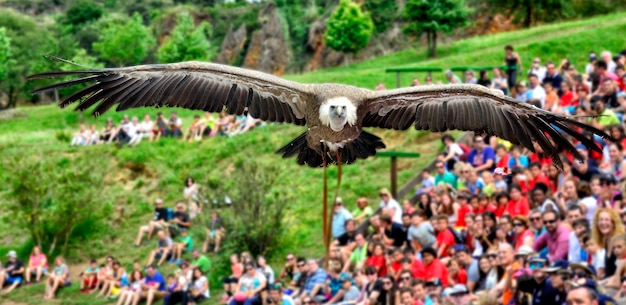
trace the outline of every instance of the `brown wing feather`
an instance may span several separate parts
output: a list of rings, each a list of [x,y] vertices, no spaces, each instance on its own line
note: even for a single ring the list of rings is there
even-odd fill
[[[455,129],[485,133],[505,139],[515,144],[520,144],[534,151],[533,142],[538,143],[545,153],[551,156],[557,165],[561,165],[557,148],[550,143],[550,138],[558,145],[573,153],[578,158],[582,158],[565,136],[566,134],[575,138],[591,149],[599,149],[594,145],[590,145],[589,140],[584,137],[574,127],[580,127],[604,138],[615,141],[601,130],[575,121],[570,117],[555,114],[495,93],[484,87],[473,85],[440,85],[405,88],[385,91],[370,91],[362,105],[367,109],[363,122],[363,127],[377,127],[393,129],[406,129],[413,124],[418,129],[438,132]]]
[[[243,114],[245,107],[249,107],[251,116],[267,121],[290,122],[300,125],[305,125],[305,111],[307,101],[313,100],[313,92],[310,86],[289,81],[267,74],[239,68],[203,62],[185,62],[176,64],[158,65],[146,65],[121,68],[79,71],[53,72],[31,75],[29,79],[72,76],[80,76],[80,78],[51,85],[34,91],[34,93],[47,91],[95,81],[95,83],[62,101],[60,106],[66,106],[77,101],[81,101],[76,110],[85,110],[97,104],[93,115],[100,115],[116,104],[118,112],[129,108],[152,106],[167,106],[218,112],[225,108],[229,114]]]

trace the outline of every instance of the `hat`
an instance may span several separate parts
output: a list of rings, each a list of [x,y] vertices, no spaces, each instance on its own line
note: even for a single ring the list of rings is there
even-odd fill
[[[425,247],[427,248],[423,248],[421,251],[422,256],[427,253],[433,255],[431,256],[437,257],[437,253],[434,248],[430,247]]]
[[[597,291],[597,284],[594,280],[588,279],[587,279],[582,283],[575,281],[569,281],[568,283],[574,288],[583,287],[587,287],[595,291],[596,289]]]
[[[595,267],[592,265],[590,265],[585,262],[580,262],[582,263],[573,263],[569,265],[570,269],[574,269],[579,268],[583,269],[587,274],[595,277],[596,275],[597,277]]]
[[[601,175],[600,173],[599,180],[601,181],[605,181],[613,183],[618,183],[618,182],[615,176],[611,174],[606,173],[602,173]]]
[[[8,252],[7,257],[10,257],[17,258],[17,254],[16,251],[12,250]]]
[[[566,272],[570,272],[568,271],[567,270],[569,265],[568,261],[567,261],[560,259],[555,261],[545,270],[548,273],[555,273],[560,271],[563,270]]]
[[[502,168],[498,167],[497,169],[496,167],[493,173],[495,175],[508,175],[508,171],[504,168]]]
[[[442,284],[439,278],[433,278],[425,283],[425,286],[442,286]]]
[[[468,288],[465,285],[461,284],[457,284],[452,287],[445,288],[442,293],[443,296],[452,296],[461,294],[465,294],[469,292]]]
[[[595,60],[597,59],[597,55],[594,53],[590,53],[589,55],[589,59],[590,61]]]
[[[527,256],[533,254],[535,254],[535,252],[532,247],[527,245],[522,245],[515,254],[515,256]]]
[[[349,281],[352,282],[352,280],[353,280],[351,276],[347,274],[344,274],[340,276],[339,281],[342,283]]]
[[[529,263],[538,262],[540,262],[546,264],[548,263],[548,260],[542,257],[538,256],[534,256],[530,258]]]
[[[581,145],[580,143],[576,145],[575,148],[575,149],[579,149],[587,151],[588,150],[586,146],[582,144]]]
[[[155,203],[163,203],[163,200],[160,198],[156,198],[155,201]]]
[[[336,197],[335,202],[335,204],[343,204],[342,198],[340,197]]]

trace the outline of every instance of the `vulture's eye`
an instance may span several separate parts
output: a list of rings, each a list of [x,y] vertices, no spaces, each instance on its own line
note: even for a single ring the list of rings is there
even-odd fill
[[[336,106],[332,105],[334,106],[330,106],[331,111],[332,110],[336,109]]]

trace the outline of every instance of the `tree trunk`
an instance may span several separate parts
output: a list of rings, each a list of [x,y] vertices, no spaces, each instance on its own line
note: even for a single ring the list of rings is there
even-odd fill
[[[65,236],[64,244],[63,247],[62,252],[61,252],[64,257],[67,253],[68,244],[70,239],[70,235],[73,230],[73,228],[69,230],[68,230]]]
[[[427,40],[427,56],[430,57],[431,55],[431,32],[429,31],[426,32]]]
[[[532,24],[532,21],[533,9],[532,5],[527,5],[526,8],[526,17],[524,22],[524,26],[525,28],[529,28]]]
[[[348,67],[349,65],[348,53],[344,53],[344,63],[345,67]]]
[[[435,31],[433,31],[433,35],[432,44],[433,44],[432,49],[432,57],[435,58],[437,57],[437,32]]]
[[[51,254],[53,253],[56,247],[57,240],[57,236],[55,234],[55,237],[54,237],[49,249],[48,253]]]

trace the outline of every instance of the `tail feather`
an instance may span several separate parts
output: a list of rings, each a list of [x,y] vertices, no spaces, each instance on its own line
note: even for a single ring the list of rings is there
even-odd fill
[[[340,149],[341,163],[346,164],[352,164],[358,159],[365,159],[376,154],[376,149],[382,149],[386,147],[380,138],[368,132],[362,131],[358,138],[347,144]],[[305,164],[311,167],[319,167],[323,165],[322,155],[316,150],[308,146],[307,139],[307,133],[305,132],[276,152],[286,158],[292,157],[297,155],[297,163],[301,165]],[[327,152],[327,164],[337,164],[336,155]],[[324,151],[320,142],[320,147],[319,151]]]

